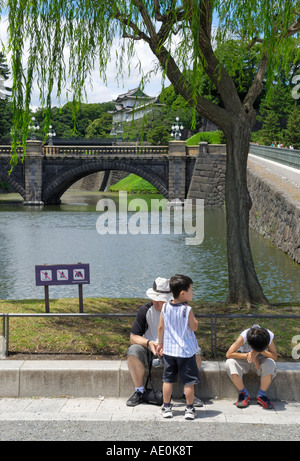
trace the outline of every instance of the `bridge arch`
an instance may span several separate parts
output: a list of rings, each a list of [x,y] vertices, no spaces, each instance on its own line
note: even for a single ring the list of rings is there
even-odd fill
[[[143,165],[139,165],[125,159],[109,160],[103,159],[92,162],[66,168],[65,168],[48,181],[47,185],[43,193],[43,200],[44,204],[56,204],[60,202],[60,199],[64,192],[74,183],[78,180],[90,174],[101,171],[110,170],[118,170],[125,171],[129,173],[133,173],[143,178],[152,184],[164,197],[168,199],[168,185],[161,179],[156,176],[150,169]]]
[[[20,194],[25,201],[25,197],[26,193],[24,187],[21,186],[12,176],[13,175],[8,175],[7,172],[3,172],[0,168],[0,181],[2,181],[8,183],[14,191]]]

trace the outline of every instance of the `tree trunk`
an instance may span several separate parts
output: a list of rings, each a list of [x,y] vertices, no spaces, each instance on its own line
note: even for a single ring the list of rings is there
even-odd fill
[[[226,208],[227,238],[227,252],[229,284],[228,302],[241,304],[245,303],[249,305],[258,304],[269,304],[265,296],[257,277],[251,251],[249,237],[249,213],[251,206],[251,200],[247,186],[247,159],[249,150],[251,131],[249,126],[235,121],[231,126],[230,134],[226,132],[227,144],[225,192]]]

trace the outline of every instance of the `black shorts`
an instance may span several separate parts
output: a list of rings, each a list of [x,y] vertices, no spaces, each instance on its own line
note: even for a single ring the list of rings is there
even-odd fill
[[[177,382],[178,373],[183,385],[191,385],[196,384],[200,382],[200,376],[196,360],[196,355],[188,358],[176,357],[170,356],[163,354],[164,365],[163,382],[169,383],[173,383]]]

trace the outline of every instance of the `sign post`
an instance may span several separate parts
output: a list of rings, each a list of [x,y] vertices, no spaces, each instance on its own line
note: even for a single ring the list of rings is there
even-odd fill
[[[39,265],[35,266],[36,286],[44,286],[45,292],[45,312],[50,313],[49,300],[49,285],[72,285],[77,284],[79,293],[79,312],[83,314],[83,291],[82,284],[90,284],[90,277],[89,264],[76,263],[78,264],[43,265]]]

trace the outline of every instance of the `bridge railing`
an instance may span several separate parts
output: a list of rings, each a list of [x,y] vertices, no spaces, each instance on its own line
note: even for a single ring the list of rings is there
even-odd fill
[[[0,146],[0,154],[8,155],[11,154],[11,147],[9,146]]]
[[[90,155],[93,156],[97,155],[101,156],[106,155],[142,155],[168,155],[168,146],[117,146],[71,146],[56,146],[54,145],[50,146],[48,145],[43,147],[43,151],[44,155],[49,156],[86,156]]]
[[[250,149],[250,154],[262,157],[297,169],[300,169],[300,150],[297,150],[285,148],[280,148],[268,146],[263,146],[251,144]]]
[[[12,155],[11,146],[12,145],[0,145],[0,155],[10,156]],[[18,148],[17,151],[18,155],[23,155],[23,150],[22,148]]]

